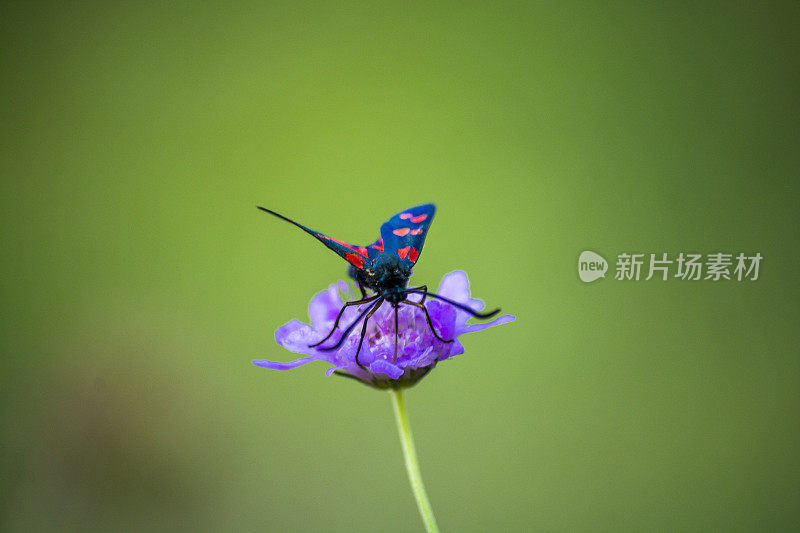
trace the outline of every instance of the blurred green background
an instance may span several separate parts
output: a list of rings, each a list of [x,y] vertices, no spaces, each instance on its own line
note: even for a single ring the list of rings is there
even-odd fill
[[[384,219],[407,206],[433,201],[439,209],[413,280],[435,286],[448,270],[467,270],[475,295],[518,316],[517,322],[465,338],[466,354],[440,366],[406,396],[427,488],[443,531],[796,530],[800,525],[800,410],[798,170],[800,165],[800,3],[423,3],[3,2],[0,17],[2,221],[0,380],[0,530],[14,531],[422,531],[406,478],[388,394],[324,374],[325,364],[314,364],[284,373],[254,367],[251,359],[291,360],[294,356],[273,343],[273,330],[294,317],[305,319],[309,297],[345,274],[344,262],[291,226],[255,210],[260,203],[344,240],[371,243]],[[614,259],[620,252],[760,252],[764,257],[758,282],[578,281],[576,259],[585,248]]]

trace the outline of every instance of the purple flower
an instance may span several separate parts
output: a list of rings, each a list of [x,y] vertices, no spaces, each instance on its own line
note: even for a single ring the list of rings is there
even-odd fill
[[[361,333],[361,325],[354,328],[338,349],[329,352],[319,348],[336,344],[342,331],[350,325],[369,304],[348,307],[344,312],[337,332],[321,346],[309,347],[328,335],[338,314],[344,303],[339,292],[347,289],[346,283],[341,281],[314,296],[309,305],[310,326],[294,319],[280,328],[275,333],[276,342],[290,351],[309,356],[285,363],[260,360],[252,362],[256,365],[279,370],[291,369],[316,360],[327,362],[333,366],[326,372],[352,378],[380,389],[409,387],[421,379],[441,361],[463,353],[464,348],[457,338],[462,334],[481,330],[515,320],[514,316],[504,315],[490,322],[467,325],[470,314],[445,302],[429,298],[423,302],[440,337],[455,341],[447,344],[437,339],[430,330],[423,311],[417,307],[401,304],[399,308],[399,319],[397,355],[395,360],[394,309],[385,302],[368,321],[367,333],[358,356],[359,366],[356,362],[356,353]],[[460,270],[444,275],[437,293],[479,312],[484,306],[482,301],[471,298],[466,274]],[[420,301],[421,295],[411,295],[415,301]]]

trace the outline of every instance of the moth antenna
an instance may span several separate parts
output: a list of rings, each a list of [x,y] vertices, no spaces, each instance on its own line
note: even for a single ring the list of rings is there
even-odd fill
[[[311,229],[289,218],[269,209],[259,206],[255,206],[260,210],[275,216],[296,226],[310,235],[358,269],[362,269],[367,258],[366,253],[362,248],[360,251],[355,247],[337,239],[332,238],[317,231]]]
[[[321,240],[313,230],[302,225],[291,219],[276,212],[260,206],[256,206],[258,209],[275,216],[296,226],[310,234],[319,240]]]
[[[489,318],[500,312],[500,307],[488,313],[480,313],[464,305],[441,296],[435,293],[422,290],[416,290],[412,289],[407,292],[412,293],[420,293],[446,302],[478,318]]]

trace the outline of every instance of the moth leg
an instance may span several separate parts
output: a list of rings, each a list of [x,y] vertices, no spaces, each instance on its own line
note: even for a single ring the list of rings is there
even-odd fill
[[[415,293],[422,294],[422,298],[419,303],[422,304],[424,303],[427,297],[427,285],[420,285],[422,286],[411,288],[412,289],[407,289],[406,293]]]
[[[356,364],[363,369],[368,370],[359,362],[358,358],[363,342],[366,332],[368,321],[372,316],[380,307],[382,303],[382,298],[369,312],[364,319],[364,321],[360,338],[355,358]]]
[[[310,344],[309,347],[315,347],[323,343],[331,337],[338,326],[340,320],[346,308],[353,305],[358,305],[372,301],[378,297],[377,295],[372,297],[350,302],[345,303],[341,309],[337,317],[331,330],[327,336],[320,341],[314,344]]]
[[[376,305],[380,306],[384,298],[380,297],[375,301],[371,302],[359,315],[344,331],[337,342],[332,346],[318,348],[323,351],[330,351],[338,349],[343,344],[350,333],[368,312],[372,311]]]
[[[446,340],[439,336],[434,327],[431,319],[426,307],[420,303],[414,302],[407,299],[402,302],[419,308],[423,310],[425,314],[427,323],[429,326],[434,336],[439,340],[446,343],[452,343],[455,339]]]
[[[364,288],[361,284],[362,283],[357,282],[357,285],[362,295],[362,299],[366,299],[367,298],[367,294]]]

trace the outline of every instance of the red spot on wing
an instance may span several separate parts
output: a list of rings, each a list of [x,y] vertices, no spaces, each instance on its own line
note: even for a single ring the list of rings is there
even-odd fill
[[[315,234],[320,238],[326,240],[332,241],[337,243],[352,250],[356,249],[351,245],[350,244],[335,238],[319,233]]]
[[[328,239],[337,243],[345,247],[355,251],[355,248],[351,245],[345,242],[335,238],[329,237],[328,238]]]
[[[409,253],[408,254],[408,259],[412,262],[416,262],[417,259],[419,255],[419,251],[416,249],[412,247]]]
[[[393,234],[398,235],[396,236],[402,237],[406,236],[410,231],[410,228],[399,228],[401,229],[397,229],[393,230]]]
[[[399,215],[400,219],[405,220],[412,218],[414,216],[410,213],[402,213]]]
[[[423,221],[427,219],[428,215],[426,214],[421,214],[421,215],[414,217],[409,220],[414,223],[418,223]]]
[[[397,252],[400,258],[402,259],[406,259],[407,254],[408,254],[411,247],[410,246],[406,246],[406,247],[398,249]]]
[[[380,251],[384,251],[384,246],[383,239],[381,238],[372,245],[369,247]]]
[[[411,235],[419,235],[424,232],[423,231],[422,229],[415,229],[410,231]]]
[[[345,255],[346,260],[350,262],[350,263],[358,268],[363,268],[365,261],[363,257],[357,254],[347,252]]]
[[[355,250],[362,255],[366,257],[368,254],[367,250],[365,247],[357,246],[359,247],[355,247]]]

